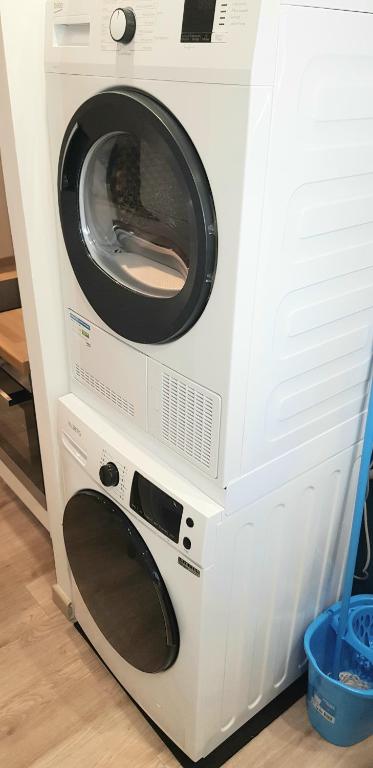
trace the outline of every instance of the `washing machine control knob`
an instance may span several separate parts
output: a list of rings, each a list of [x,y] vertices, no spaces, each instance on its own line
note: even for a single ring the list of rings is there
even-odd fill
[[[107,464],[101,466],[99,473],[100,479],[102,484],[106,487],[114,487],[118,486],[120,478],[119,471],[116,465],[112,462],[108,462]]]
[[[110,20],[110,34],[113,40],[118,43],[127,44],[133,40],[136,32],[136,17],[132,8],[127,7],[125,8],[117,8],[113,13]]]

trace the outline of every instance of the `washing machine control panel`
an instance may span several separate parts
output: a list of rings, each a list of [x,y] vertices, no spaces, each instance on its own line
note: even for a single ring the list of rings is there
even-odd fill
[[[120,476],[119,471],[116,465],[112,461],[102,465],[100,468],[99,474],[101,482],[105,487],[115,487],[119,485],[120,480]]]
[[[181,522],[183,514],[183,508],[182,504],[163,491],[140,474],[139,472],[135,471],[131,487],[130,504],[131,509],[141,516],[145,520],[162,533],[176,543],[179,543]]]
[[[119,7],[114,10],[110,19],[110,24],[109,26],[111,38],[117,43],[128,44],[133,40],[136,32],[136,17],[133,9],[128,7],[124,8]]]
[[[67,499],[71,498],[80,489],[90,487],[108,496],[133,520],[143,538],[148,542],[154,537],[161,537],[167,544],[175,549],[175,555],[181,567],[193,573],[201,568],[209,567],[214,561],[217,531],[222,519],[223,508],[154,456],[116,430],[111,425],[72,394],[60,400],[59,421],[63,455],[63,470]]]
[[[94,452],[88,459],[88,465],[92,466],[91,461],[96,461],[94,475],[109,496],[126,510],[130,511],[144,523],[176,545],[181,555],[190,559],[196,564],[202,565],[207,555],[203,542],[203,533],[205,521],[189,503],[181,496],[168,490],[167,485],[163,484],[161,478],[156,475],[151,479],[129,460],[124,460],[123,455],[111,447],[101,447],[99,457],[94,460]]]
[[[105,448],[101,454],[98,468],[99,480],[104,487],[110,490],[113,496],[121,503],[126,504],[128,500],[128,472],[127,468],[112,451]]]

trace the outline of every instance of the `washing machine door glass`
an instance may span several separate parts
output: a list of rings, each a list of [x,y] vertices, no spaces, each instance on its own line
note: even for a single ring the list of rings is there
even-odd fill
[[[123,659],[134,667],[144,672],[155,673],[168,669],[176,660],[179,648],[179,635],[176,617],[168,592],[153,556],[135,527],[123,511],[104,495],[90,490],[84,490],[75,495],[67,504],[64,515],[63,528],[67,556],[77,588],[88,610],[97,626],[108,642]]]
[[[59,195],[61,222],[68,254],[78,280],[91,305],[108,326],[125,338],[142,343],[161,343],[177,338],[188,330],[203,312],[211,292],[217,262],[217,229],[215,211],[208,179],[196,150],[187,134],[167,109],[147,94],[129,89],[101,93],[84,104],[77,112],[67,130],[61,152],[59,179]]]

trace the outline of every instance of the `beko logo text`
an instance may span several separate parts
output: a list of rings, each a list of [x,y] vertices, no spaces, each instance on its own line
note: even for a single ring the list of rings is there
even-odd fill
[[[68,423],[70,428],[71,428],[73,432],[74,432],[80,437],[82,437],[82,434],[78,427],[70,421]]]

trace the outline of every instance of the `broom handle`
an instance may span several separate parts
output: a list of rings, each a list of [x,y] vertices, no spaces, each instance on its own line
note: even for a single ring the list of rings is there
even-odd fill
[[[340,669],[342,642],[346,632],[348,623],[350,604],[358,550],[365,504],[367,483],[369,482],[369,473],[373,448],[373,385],[371,383],[366,422],[365,432],[360,467],[355,504],[350,542],[345,572],[341,610],[336,642],[333,672],[334,680],[339,678]]]

